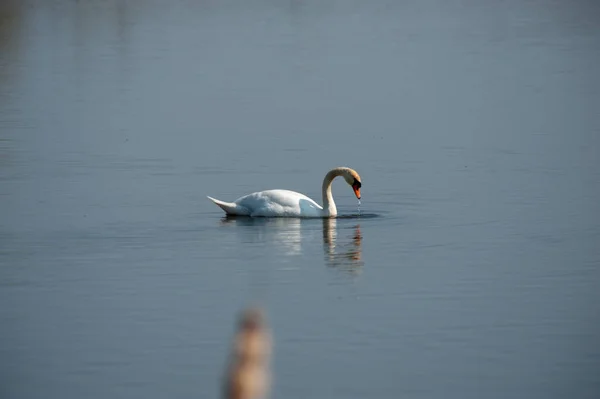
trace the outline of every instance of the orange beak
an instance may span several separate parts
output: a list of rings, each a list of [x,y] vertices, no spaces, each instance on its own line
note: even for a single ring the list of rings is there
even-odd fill
[[[355,186],[351,187],[353,188],[355,195],[358,198],[356,199],[361,199],[361,196],[360,187]]]

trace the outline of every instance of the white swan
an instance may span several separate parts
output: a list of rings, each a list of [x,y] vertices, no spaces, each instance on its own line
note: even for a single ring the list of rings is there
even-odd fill
[[[347,167],[338,167],[329,171],[324,178],[322,186],[323,207],[308,197],[300,193],[292,191],[279,189],[256,192],[242,197],[233,202],[224,202],[208,196],[208,198],[221,208],[229,215],[241,215],[255,217],[335,217],[338,213],[332,196],[331,187],[333,180],[338,176],[342,176],[347,183],[351,185],[357,198],[360,199],[361,179],[357,172]]]

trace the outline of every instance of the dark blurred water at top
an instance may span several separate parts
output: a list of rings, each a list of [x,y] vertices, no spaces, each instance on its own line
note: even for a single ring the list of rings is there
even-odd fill
[[[216,397],[237,310],[255,300],[265,305],[275,334],[274,398],[564,398],[597,398],[600,391],[600,194],[600,7],[594,1],[362,1],[23,0],[0,4],[0,398],[113,398]],[[355,167],[363,178],[363,217],[332,220],[226,220],[205,194],[228,201],[255,190],[288,187],[320,201],[321,179],[332,166]],[[334,182],[334,193],[341,215],[357,214],[356,198],[343,182]]]

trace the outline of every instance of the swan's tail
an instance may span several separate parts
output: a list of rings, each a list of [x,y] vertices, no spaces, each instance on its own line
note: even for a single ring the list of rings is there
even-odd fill
[[[213,202],[229,215],[246,215],[246,216],[250,214],[246,208],[234,203],[226,202],[208,196],[206,197]]]

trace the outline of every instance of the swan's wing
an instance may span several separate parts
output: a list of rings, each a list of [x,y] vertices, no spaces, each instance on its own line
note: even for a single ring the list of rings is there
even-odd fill
[[[249,210],[252,216],[271,216],[306,217],[317,217],[322,216],[322,207],[313,200],[306,196],[300,193],[288,190],[267,190],[247,195],[236,200],[235,203]]]

